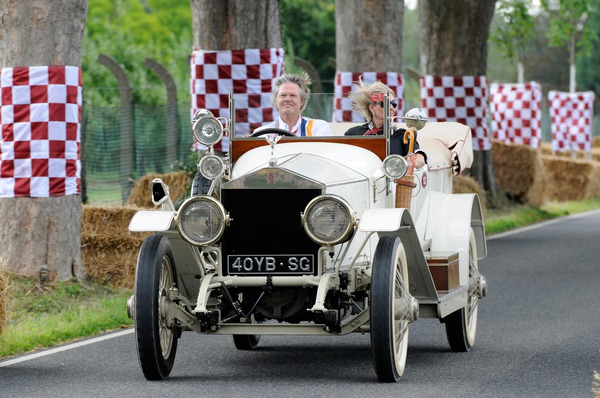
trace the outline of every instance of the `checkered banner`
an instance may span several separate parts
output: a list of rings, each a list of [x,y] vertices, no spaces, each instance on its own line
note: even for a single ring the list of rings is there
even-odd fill
[[[281,75],[284,69],[284,50],[279,47],[269,49],[249,49],[216,51],[200,50],[193,51],[191,57],[191,82],[190,86],[192,99],[191,110],[193,115],[199,109],[205,108],[209,110],[217,117],[229,117],[228,104],[229,93],[233,93],[236,109],[235,132],[237,136],[250,134],[254,129],[268,122],[275,120],[277,113],[270,103],[273,79]],[[228,137],[224,137],[221,148],[214,148],[218,150],[228,151]]]
[[[541,143],[541,110],[542,90],[540,85],[535,82],[523,84],[503,84],[491,83],[490,88],[490,100],[491,122],[494,139],[501,141],[506,144],[526,145],[532,148],[539,148]]]
[[[553,91],[549,91],[548,95],[549,103],[549,109],[551,120],[552,146],[553,152],[560,152],[572,150],[583,150],[587,152],[591,151],[593,108],[595,96],[593,91],[572,93]]]
[[[334,84],[334,103],[333,122],[365,122],[365,117],[352,110],[352,100],[348,97],[354,88],[353,83],[358,81],[360,76],[365,84],[371,84],[377,81],[384,83],[394,91],[398,102],[398,106],[396,110],[397,115],[403,115],[403,105],[404,87],[402,74],[395,72],[338,72],[336,74]]]
[[[471,128],[473,136],[473,150],[491,150],[491,142],[488,136],[487,117],[487,80],[485,76],[432,76],[428,75],[420,80],[422,108],[427,112],[429,121],[452,121],[464,124]]]
[[[68,66],[32,66],[2,68],[0,79],[1,97],[0,104],[2,137],[0,141],[0,197],[50,197],[80,194],[80,130],[82,99],[82,73],[80,67]]]

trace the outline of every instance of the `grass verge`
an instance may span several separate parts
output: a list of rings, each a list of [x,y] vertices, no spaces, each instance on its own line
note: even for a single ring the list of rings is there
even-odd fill
[[[60,282],[44,288],[36,285],[36,281],[29,278],[11,278],[10,295],[13,299],[9,304],[9,320],[0,339],[0,358],[17,355],[29,351],[53,346],[58,344],[108,331],[131,326],[133,322],[126,316],[126,300],[134,292],[126,289],[112,289],[101,284],[89,283],[82,285],[73,281]],[[600,197],[588,201],[551,203],[540,208],[524,205],[488,210],[484,221],[487,235],[492,235],[539,222],[577,213],[600,209]]]

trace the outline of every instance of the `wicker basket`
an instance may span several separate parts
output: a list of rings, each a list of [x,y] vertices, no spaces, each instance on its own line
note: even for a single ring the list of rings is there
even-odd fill
[[[401,178],[396,180],[396,197],[395,208],[405,208],[410,209],[412,194],[413,189],[416,187],[416,183],[414,181],[414,176],[411,172],[411,174],[407,174]]]

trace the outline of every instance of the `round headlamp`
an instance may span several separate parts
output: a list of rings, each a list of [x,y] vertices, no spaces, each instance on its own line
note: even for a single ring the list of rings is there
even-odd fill
[[[225,165],[222,159],[215,155],[205,155],[200,161],[198,165],[198,169],[203,176],[208,179],[215,179],[223,175],[225,169]]]
[[[405,175],[408,170],[408,163],[401,155],[394,154],[387,157],[383,162],[383,171],[386,176],[392,179],[396,179],[401,178]]]
[[[178,228],[181,235],[187,242],[197,246],[209,245],[219,240],[223,234],[225,229],[229,222],[229,217],[221,203],[212,197],[202,195],[192,197],[182,204],[177,214]]]
[[[198,112],[196,116],[198,118],[194,121],[193,132],[195,139],[203,145],[210,146],[215,144],[220,141],[223,135],[223,124],[216,118],[213,115],[210,111],[206,110],[203,112]]]
[[[302,214],[302,221],[305,231],[313,241],[322,245],[333,245],[347,241],[352,236],[356,222],[355,213],[347,202],[340,197],[332,195],[323,195],[315,198],[308,203],[305,210]]]

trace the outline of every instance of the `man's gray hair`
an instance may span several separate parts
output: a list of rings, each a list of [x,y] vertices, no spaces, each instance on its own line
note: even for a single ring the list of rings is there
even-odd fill
[[[277,107],[277,96],[279,92],[281,85],[285,83],[293,83],[299,85],[301,100],[302,100],[301,113],[305,109],[308,103],[310,96],[311,91],[309,87],[311,80],[308,74],[304,72],[298,74],[284,74],[279,77],[273,80],[273,84],[271,101],[274,106]]]

